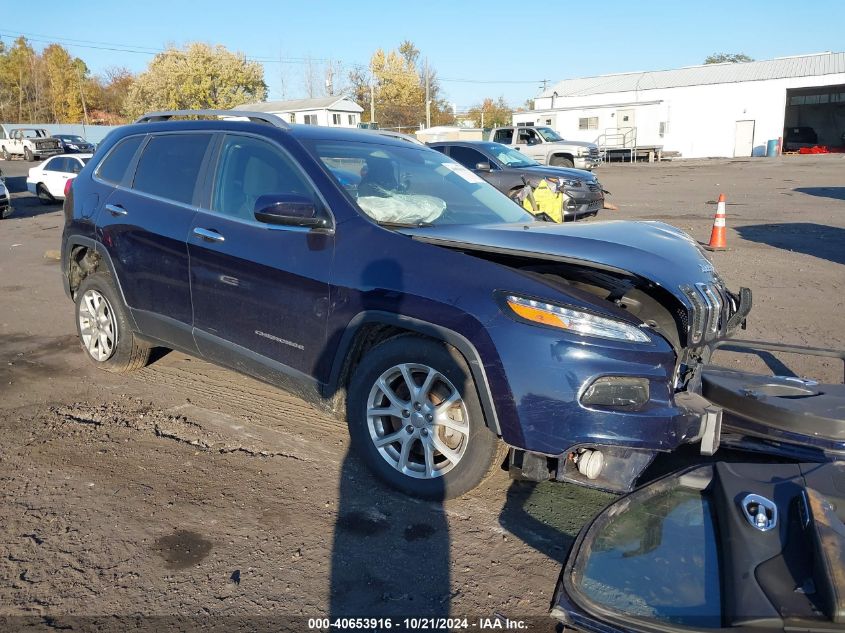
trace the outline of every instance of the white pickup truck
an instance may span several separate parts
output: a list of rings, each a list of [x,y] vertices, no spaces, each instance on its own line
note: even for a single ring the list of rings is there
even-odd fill
[[[520,151],[531,158],[545,165],[563,167],[573,167],[586,170],[591,170],[600,164],[601,158],[598,146],[594,143],[565,140],[550,127],[540,126],[509,126],[494,128],[490,131],[486,140],[507,145]]]
[[[49,135],[45,129],[33,128],[19,128],[10,130],[8,137],[1,141],[0,149],[3,159],[10,160],[15,156],[19,156],[30,162],[50,157],[62,153],[62,146],[59,140]]]

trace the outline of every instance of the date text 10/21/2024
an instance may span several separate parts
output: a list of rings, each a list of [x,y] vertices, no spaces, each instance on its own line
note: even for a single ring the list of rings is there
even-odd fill
[[[467,618],[429,618],[423,617],[391,618],[387,617],[369,618],[308,618],[308,630],[339,631],[348,630],[381,631],[394,629],[408,631],[439,631],[472,630],[486,631],[501,630],[528,630],[529,626],[527,620],[513,619],[498,615],[494,617],[485,617],[473,619]]]

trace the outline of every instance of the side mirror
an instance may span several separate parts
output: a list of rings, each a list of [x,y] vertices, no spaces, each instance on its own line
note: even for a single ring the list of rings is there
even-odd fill
[[[475,170],[479,171],[488,172],[492,171],[492,167],[490,163],[485,161],[486,162],[478,162],[475,166]]]
[[[295,194],[264,194],[257,199],[254,208],[254,215],[257,221],[275,225],[296,226],[315,228],[325,224],[324,218],[318,217],[317,206],[311,198]]]

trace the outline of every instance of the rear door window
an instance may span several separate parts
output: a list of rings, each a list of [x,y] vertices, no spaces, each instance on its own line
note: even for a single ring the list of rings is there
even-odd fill
[[[133,136],[118,142],[101,163],[97,170],[97,176],[101,179],[109,183],[118,184],[122,182],[127,169],[139,146],[144,137],[142,136]]]
[[[513,144],[513,129],[500,129],[496,131],[493,140],[495,142],[505,144]]]
[[[476,165],[481,162],[490,163],[489,159],[477,150],[471,148],[460,146],[452,146],[450,150],[450,156],[462,165],[472,170],[476,169]]]
[[[50,160],[44,165],[43,171],[57,172],[60,171],[66,171],[65,167],[65,163],[66,159],[61,157],[57,157]]]
[[[133,184],[135,190],[184,204],[191,203],[202,163],[211,138],[211,134],[192,134],[174,134],[153,136],[144,148],[136,169]]]

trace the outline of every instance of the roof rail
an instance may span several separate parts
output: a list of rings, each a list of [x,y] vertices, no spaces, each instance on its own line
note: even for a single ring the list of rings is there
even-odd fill
[[[166,121],[174,117],[181,116],[223,117],[236,119],[241,118],[245,118],[252,122],[266,123],[282,129],[291,129],[291,125],[280,117],[271,113],[234,110],[210,109],[202,109],[200,110],[172,110],[147,113],[138,118],[134,123],[148,123],[153,122]]]

